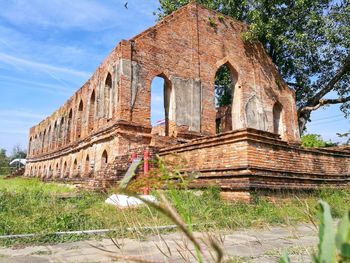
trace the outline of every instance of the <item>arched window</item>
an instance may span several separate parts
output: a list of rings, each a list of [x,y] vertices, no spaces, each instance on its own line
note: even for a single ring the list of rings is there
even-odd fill
[[[88,123],[88,127],[90,133],[94,128],[95,111],[95,102],[96,100],[95,91],[93,91],[90,97],[89,112]]]
[[[32,138],[31,136],[29,142],[28,151],[29,155],[32,155],[32,151],[33,145],[32,146],[33,141],[32,143]]]
[[[42,152],[42,134],[40,131],[38,139],[38,151],[37,152],[38,154]]]
[[[33,155],[35,155],[37,151],[37,142],[38,144],[37,140],[37,138],[38,140],[37,135],[35,135],[33,145]]]
[[[101,169],[105,168],[107,166],[108,160],[108,155],[106,150],[105,150],[102,155],[101,162]]]
[[[52,148],[54,149],[56,148],[57,138],[57,121],[55,121],[54,126],[52,132]]]
[[[41,152],[43,153],[45,151],[46,143],[45,145],[46,135],[46,131],[45,129],[42,137],[42,147]]]
[[[155,134],[163,136],[169,136],[172,132],[170,127],[172,123],[175,123],[175,98],[170,80],[163,74],[161,74],[152,80],[151,87],[151,116],[152,134]]]
[[[47,131],[46,138],[45,137],[46,152],[49,152],[50,151],[51,143],[51,125],[50,125]]]
[[[282,120],[282,105],[278,102],[276,102],[273,107],[273,131],[275,134],[279,134],[282,135],[282,129],[283,125]]]
[[[85,160],[84,173],[87,174],[90,172],[90,164],[89,155],[87,155]]]
[[[62,176],[60,177],[64,178],[68,177],[67,163],[65,160],[63,167]]]
[[[59,147],[63,145],[64,137],[64,117],[62,117],[60,122],[59,129],[59,134],[58,136],[59,140],[58,145],[59,143]]]
[[[83,113],[84,108],[83,104],[83,101],[81,100],[78,107],[78,110],[76,122],[76,138],[81,138],[82,133],[82,129]]]
[[[73,177],[78,177],[79,172],[78,169],[77,160],[75,159],[73,163]]]
[[[215,95],[216,119],[216,132],[217,134],[222,132],[231,131],[233,127],[232,126],[232,106],[235,96],[236,86],[238,79],[238,74],[231,64],[227,62],[220,67],[217,71],[215,77],[215,87],[214,91]]]
[[[48,178],[51,178],[52,176],[52,167],[50,164],[48,172]]]
[[[112,117],[112,100],[113,96],[112,95],[112,77],[110,73],[108,73],[105,81],[104,96],[104,109],[105,117],[108,118],[108,119]]]
[[[70,143],[71,141],[71,132],[72,122],[72,118],[73,112],[72,114],[72,109],[70,109],[67,121],[67,136],[66,134],[67,142]]]
[[[57,162],[56,165],[54,177],[59,177],[60,176],[59,165]]]

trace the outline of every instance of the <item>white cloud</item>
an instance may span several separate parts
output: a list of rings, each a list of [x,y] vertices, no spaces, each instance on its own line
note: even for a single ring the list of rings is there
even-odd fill
[[[27,60],[22,58],[17,57],[2,53],[0,53],[0,61],[1,61],[10,65],[14,66],[19,69],[28,68],[34,69],[39,71],[43,71],[47,73],[63,73],[79,77],[83,77],[86,78],[89,76],[89,73],[72,69],[63,67],[59,67],[31,60]]]
[[[125,16],[124,2],[121,1],[108,4],[104,1],[78,0],[52,0],[48,1],[38,0],[18,0],[16,1],[7,1],[6,3],[2,3],[2,10],[0,16],[15,25],[31,25],[45,27],[55,27],[63,29],[72,28],[77,28],[92,31],[97,31],[106,29],[122,23],[122,20]]]
[[[64,86],[57,85],[48,83],[33,81],[17,78],[6,76],[1,76],[0,74],[0,84],[2,80],[5,83],[15,83],[20,85],[21,89],[22,90],[26,89],[27,90],[36,90],[41,92],[58,94],[63,95],[70,95],[74,92],[76,88],[68,88]],[[3,87],[1,88],[7,88],[5,87],[7,86]],[[13,87],[8,87],[11,88]]]
[[[37,113],[25,110],[24,110],[2,109],[4,110],[0,110],[0,117],[1,119],[5,118],[9,119],[12,118],[15,120],[16,118],[35,119],[40,120],[46,117],[45,116],[45,115],[41,113]]]

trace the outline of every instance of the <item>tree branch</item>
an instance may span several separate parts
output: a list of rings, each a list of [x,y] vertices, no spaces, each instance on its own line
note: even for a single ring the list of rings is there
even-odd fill
[[[346,97],[343,97],[335,99],[320,99],[318,104],[317,104],[313,106],[308,106],[304,107],[298,111],[301,113],[308,111],[312,111],[317,109],[325,105],[331,104],[335,104],[342,103],[350,101],[350,96]]]
[[[336,83],[345,75],[350,72],[350,55],[348,55],[348,56],[344,61],[343,65],[338,71],[333,78],[329,81],[325,87],[321,89],[318,93],[307,101],[306,106],[307,107],[312,107],[317,106],[317,105],[325,95],[331,91]]]

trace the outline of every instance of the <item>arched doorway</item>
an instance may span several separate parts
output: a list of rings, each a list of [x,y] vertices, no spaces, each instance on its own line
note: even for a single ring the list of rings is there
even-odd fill
[[[238,79],[238,74],[229,62],[227,62],[220,67],[217,71],[215,77],[214,89],[215,97],[216,117],[215,121],[216,125],[216,132],[217,134],[228,131],[231,131],[233,127],[232,122],[233,103],[236,91],[236,87]]]
[[[175,98],[171,83],[169,79],[163,74],[160,74],[152,80],[151,87],[151,116],[152,134],[156,134],[162,136],[167,136],[171,135],[172,131],[171,126],[175,124]]]
[[[107,167],[108,159],[108,154],[106,150],[105,150],[102,155],[101,160],[101,169],[103,169]]]

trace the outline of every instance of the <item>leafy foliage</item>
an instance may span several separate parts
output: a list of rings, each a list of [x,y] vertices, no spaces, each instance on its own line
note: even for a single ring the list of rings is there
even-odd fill
[[[301,136],[301,140],[302,146],[307,147],[313,148],[322,147],[328,147],[337,146],[337,143],[328,142],[324,141],[320,135],[316,134],[308,134]]]
[[[298,108],[298,113],[300,130],[303,131],[312,111],[329,104],[339,104],[341,109],[345,114],[349,114],[350,104],[350,52],[350,2],[346,0],[335,1],[327,0],[303,0],[291,1],[277,0],[273,1],[259,0],[254,1],[240,0],[197,0],[197,2],[231,17],[250,24],[249,30],[244,36],[245,40],[251,42],[258,40],[262,43],[288,85],[296,91],[296,101]],[[159,18],[171,13],[189,2],[189,0],[159,0],[160,4],[157,14]],[[330,95],[338,97],[329,100]]]
[[[320,200],[319,203],[319,240],[318,249],[317,253],[313,257],[313,261],[316,263],[321,263],[350,262],[350,210],[347,211],[341,220],[338,224],[337,230],[336,232],[334,228],[333,219],[331,214],[331,210],[327,202]],[[279,262],[284,263],[290,263],[287,253],[280,260]]]
[[[0,149],[0,175],[7,175],[9,167],[8,166],[8,162],[9,162],[8,158],[6,154],[6,150],[4,149]]]

